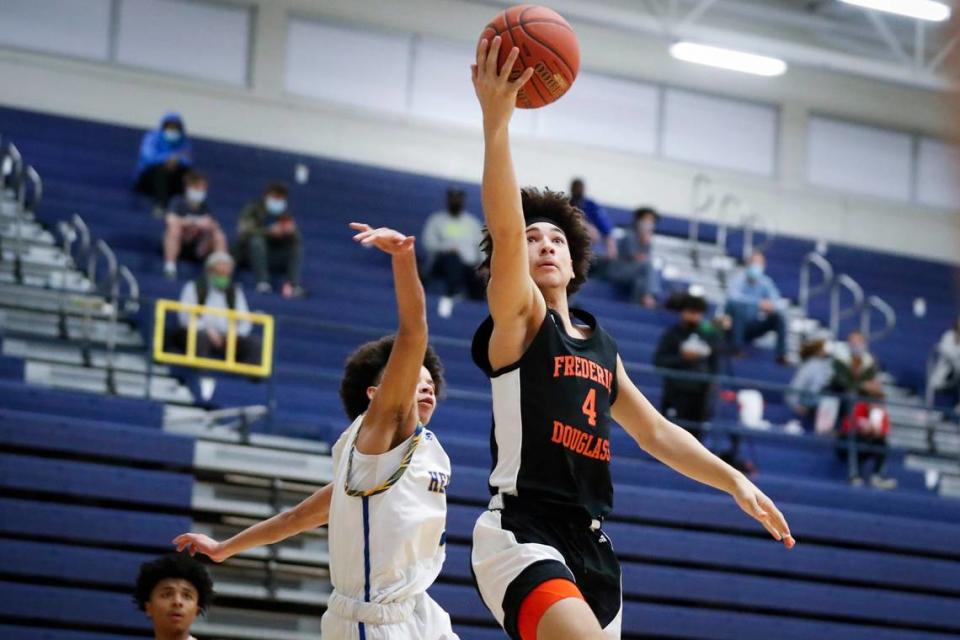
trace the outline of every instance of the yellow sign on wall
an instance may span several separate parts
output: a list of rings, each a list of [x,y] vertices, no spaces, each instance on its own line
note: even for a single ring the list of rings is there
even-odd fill
[[[157,301],[155,309],[155,322],[153,344],[154,360],[161,363],[193,367],[251,376],[266,377],[271,376],[274,333],[274,318],[266,314],[238,311],[192,304],[185,304],[178,301],[161,299]],[[219,359],[196,356],[197,343],[198,319],[204,315],[226,316],[228,323],[228,330],[225,342],[225,359]],[[241,321],[246,321],[263,327],[262,347],[259,365],[237,362],[236,357],[238,336],[236,324]],[[167,352],[164,347],[166,318],[169,312],[188,314],[187,336],[185,353]]]

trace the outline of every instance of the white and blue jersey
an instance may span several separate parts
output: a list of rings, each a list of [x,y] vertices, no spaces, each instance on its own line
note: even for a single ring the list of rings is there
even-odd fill
[[[355,449],[355,440],[364,416],[360,416],[339,438],[333,449],[333,491],[328,529],[331,579],[334,589],[322,621],[322,637],[327,638],[363,640],[388,640],[414,638],[425,640],[455,640],[448,614],[425,593],[438,576],[445,558],[446,489],[451,473],[450,460],[432,431],[421,427],[407,440],[388,452],[378,455],[365,455]]]

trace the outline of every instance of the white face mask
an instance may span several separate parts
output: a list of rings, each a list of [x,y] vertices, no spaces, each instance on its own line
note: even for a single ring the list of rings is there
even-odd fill
[[[279,198],[267,197],[265,200],[265,207],[270,214],[275,215],[281,215],[286,211],[287,203],[285,199]]]
[[[188,202],[195,205],[203,203],[206,199],[207,193],[205,189],[188,188],[185,195]]]

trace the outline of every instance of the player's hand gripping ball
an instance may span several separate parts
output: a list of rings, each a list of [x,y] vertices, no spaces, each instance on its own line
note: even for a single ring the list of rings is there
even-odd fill
[[[578,73],[580,60],[579,45],[575,34],[565,19],[551,9],[535,5],[516,5],[502,12],[485,27],[479,39],[491,41],[498,35],[503,39],[499,49],[498,70],[504,65],[512,48],[519,47],[519,55],[513,66],[509,79],[516,80],[527,67],[534,69],[533,77],[518,92],[516,106],[520,108],[538,108],[556,101],[570,89]]]

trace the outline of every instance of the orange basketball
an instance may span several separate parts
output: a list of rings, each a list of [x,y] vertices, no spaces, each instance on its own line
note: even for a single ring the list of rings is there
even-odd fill
[[[511,79],[518,77],[526,67],[534,67],[534,76],[518,93],[517,106],[521,108],[539,108],[557,100],[569,90],[578,73],[580,57],[578,41],[572,29],[565,19],[551,9],[535,5],[516,5],[499,14],[484,28],[481,38],[491,40],[499,34],[502,39],[498,62],[498,68],[504,64],[512,47],[518,47],[520,52],[511,74]]]

